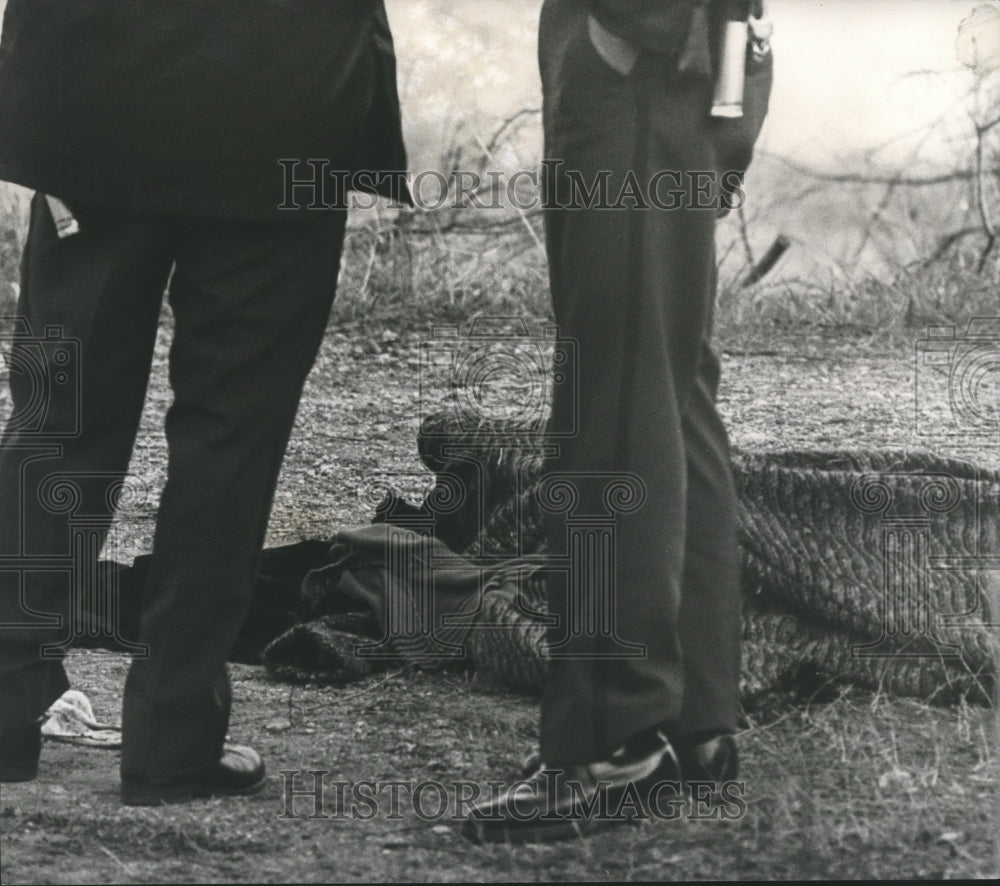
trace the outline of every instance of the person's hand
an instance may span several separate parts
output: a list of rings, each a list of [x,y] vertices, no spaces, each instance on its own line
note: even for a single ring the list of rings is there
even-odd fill
[[[638,58],[639,52],[630,42],[612,33],[602,26],[591,13],[588,17],[588,30],[591,41],[598,54],[611,68],[624,76],[630,74],[634,67]]]
[[[751,51],[753,60],[758,63],[763,61],[771,51],[771,39],[774,31],[773,24],[767,13],[766,8],[762,2],[760,17],[751,16],[749,20],[749,28]]]

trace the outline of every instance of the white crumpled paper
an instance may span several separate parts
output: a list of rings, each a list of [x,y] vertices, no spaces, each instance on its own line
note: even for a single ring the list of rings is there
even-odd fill
[[[85,694],[77,690],[67,690],[48,710],[41,729],[43,737],[51,740],[107,749],[117,749],[121,747],[121,726],[100,723],[95,719],[91,704]]]

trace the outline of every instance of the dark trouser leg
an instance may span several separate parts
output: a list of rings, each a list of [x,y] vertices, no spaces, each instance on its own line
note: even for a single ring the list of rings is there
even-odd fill
[[[144,399],[160,307],[172,260],[163,225],[137,214],[74,206],[83,228],[80,234],[60,241],[43,198],[36,195],[23,263],[18,322],[21,331],[11,352],[10,376],[14,410],[0,447],[0,557],[6,561],[0,577],[0,724],[10,726],[35,720],[68,686],[59,658],[42,658],[42,647],[67,643],[75,630],[69,600],[89,571],[114,515],[114,490],[127,470]],[[91,541],[86,551],[73,548],[82,531]],[[26,609],[51,616],[26,615]]]
[[[607,169],[610,202],[614,205],[631,172],[642,189],[664,170],[680,177],[660,179],[660,200],[679,199],[677,208],[636,208],[630,198],[611,208],[549,208],[546,219],[554,307],[562,335],[577,341],[580,368],[578,390],[557,389],[552,427],[566,427],[574,409],[580,431],[576,438],[557,440],[561,453],[548,464],[549,471],[587,475],[621,473],[636,476],[645,487],[646,502],[637,512],[616,518],[614,586],[617,640],[590,635],[564,637],[573,598],[561,580],[550,581],[550,605],[562,624],[549,638],[562,645],[552,662],[542,705],[541,752],[549,765],[580,764],[603,758],[638,732],[697,710],[702,700],[684,696],[692,665],[709,671],[694,681],[710,691],[721,688],[725,701],[703,703],[729,710],[732,651],[713,659],[705,653],[686,666],[681,649],[732,641],[728,626],[720,637],[709,607],[739,599],[735,577],[712,563],[713,550],[736,545],[725,437],[708,392],[710,367],[701,361],[714,297],[714,210],[709,192],[706,208],[693,208],[694,172],[714,170],[715,155],[707,113],[710,85],[705,81],[675,80],[648,58],[627,78],[606,67],[588,40],[584,14],[565,3],[547,6],[564,24],[558,35],[542,30],[547,157],[565,164],[550,181],[549,200],[571,202],[569,173],[579,171],[588,184]],[[645,646],[641,658],[594,658],[614,650],[619,641]],[[549,544],[556,553],[565,547],[566,525],[555,517],[548,524]],[[684,607],[684,597],[707,590],[711,603]],[[583,494],[576,512],[599,511],[602,503]],[[722,521],[705,529],[708,516]]]
[[[218,761],[228,725],[230,694],[226,663],[248,609],[276,482],[304,383],[325,331],[336,285],[346,213],[340,213],[305,224],[186,223],[181,236],[170,296],[176,325],[169,372],[175,396],[166,424],[169,452],[168,478],[161,502],[149,578],[144,591],[140,641],[150,646],[150,657],[134,661],[126,683],[123,716],[123,777],[164,783],[200,772]]]
[[[719,362],[706,341],[703,346],[698,375],[683,421],[688,483],[686,538],[683,590],[678,626],[684,653],[684,687],[682,711],[670,735],[693,736],[736,732],[738,714],[741,629],[741,597],[738,540],[737,502],[726,432],[714,404],[719,381]]]

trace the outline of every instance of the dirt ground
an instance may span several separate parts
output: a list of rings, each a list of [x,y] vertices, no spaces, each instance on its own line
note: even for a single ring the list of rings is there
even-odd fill
[[[434,794],[417,790],[420,783],[514,779],[521,758],[537,739],[537,703],[458,673],[430,675],[394,670],[345,688],[290,686],[271,681],[258,666],[233,666],[235,702],[230,736],[258,748],[268,763],[271,783],[258,797],[158,809],[130,809],[118,803],[117,752],[46,743],[39,778],[31,784],[3,786],[0,798],[0,878],[4,883],[492,881],[982,877],[1000,873],[996,721],[989,709],[937,708],[854,690],[821,704],[789,705],[749,719],[742,740],[747,811],[735,821],[680,819],[619,828],[590,838],[549,846],[477,848],[465,842]],[[995,437],[945,432],[946,376],[918,364],[920,337],[876,335],[863,330],[775,327],[724,331],[722,409],[737,447],[752,449],[892,447],[934,449],[1000,467]],[[387,478],[418,493],[426,478],[415,455],[415,436],[420,417],[421,345],[427,329],[333,326],[305,394],[272,514],[269,545],[320,537],[371,518],[371,484]],[[164,477],[163,413],[168,403],[165,323],[133,472],[149,489],[149,498],[126,514],[113,533],[108,554],[123,561],[150,549],[156,498]],[[77,651],[67,661],[72,683],[90,697],[99,718],[117,720],[127,659],[119,654]],[[287,798],[284,771],[297,773],[295,787],[310,784],[309,770],[327,771],[326,783],[401,782],[398,814],[382,795],[374,816],[328,789],[324,814],[315,815],[312,797]]]

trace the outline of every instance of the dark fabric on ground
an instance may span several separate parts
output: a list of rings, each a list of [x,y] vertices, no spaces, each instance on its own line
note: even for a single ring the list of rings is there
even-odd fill
[[[988,702],[997,662],[988,632],[992,572],[975,573],[976,559],[1000,549],[1000,476],[971,464],[917,452],[791,452],[736,455],[734,473],[740,506],[743,604],[741,697],[745,707],[788,693],[812,695],[830,684],[845,683],[939,703]],[[446,486],[461,474],[467,493],[460,508],[439,513],[436,504],[446,499],[436,488],[417,506],[390,495],[377,510],[375,525],[264,552],[253,605],[241,635],[238,660],[264,663],[276,678],[296,682],[348,683],[389,666],[411,663],[425,668],[472,667],[485,679],[523,692],[540,693],[545,674],[546,610],[537,487],[543,464],[539,428],[492,425],[459,428],[446,414],[425,419],[418,445],[423,459]],[[934,560],[911,613],[888,611],[883,585],[884,535],[924,514],[925,554]],[[132,612],[146,558],[139,558],[133,568],[104,564],[118,576],[123,612]],[[468,539],[457,553],[433,529],[438,524],[443,535]]]

